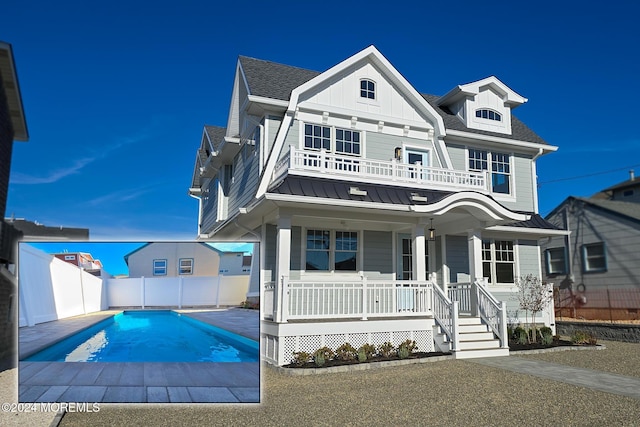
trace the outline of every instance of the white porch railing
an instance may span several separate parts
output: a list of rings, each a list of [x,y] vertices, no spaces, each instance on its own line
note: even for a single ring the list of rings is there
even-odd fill
[[[352,156],[329,153],[324,150],[300,150],[291,145],[288,155],[278,162],[274,171],[274,182],[278,180],[290,172],[302,172],[312,176],[318,174],[324,176],[329,173],[332,178],[363,181],[363,177],[368,181],[394,185],[409,185],[413,187],[424,188],[460,189],[483,191],[487,189],[488,178],[485,172],[471,172],[424,166],[419,164],[410,164],[399,162],[395,160],[387,161],[375,160]]]
[[[494,296],[489,293],[483,284],[476,280],[473,285],[475,292],[476,290],[478,315],[485,321],[496,336],[500,339],[501,347],[504,348],[508,348],[507,320],[506,309],[506,303],[497,300]]]
[[[458,306],[458,302],[450,300],[440,288],[439,286],[434,286],[433,299],[433,314],[436,321],[451,343],[451,351],[457,351],[459,347],[458,322],[459,311]]]
[[[364,320],[370,317],[399,317],[424,316],[432,314],[432,293],[433,283],[426,281],[422,282],[414,281],[369,281],[365,279],[358,281],[325,282],[304,280],[288,280],[283,277],[282,282],[286,290],[286,302],[282,306],[281,321],[300,319],[346,318],[360,318]],[[265,298],[273,297],[273,288],[265,288]],[[272,302],[264,308],[274,307],[274,313],[277,308]]]
[[[273,319],[275,311],[275,282],[269,281],[270,282],[265,282],[263,292],[262,299],[260,303],[263,318]]]
[[[459,305],[459,312],[462,314],[475,314],[472,312],[472,308],[475,304],[473,302],[472,283],[453,283],[448,285],[448,298],[452,301],[458,301]]]

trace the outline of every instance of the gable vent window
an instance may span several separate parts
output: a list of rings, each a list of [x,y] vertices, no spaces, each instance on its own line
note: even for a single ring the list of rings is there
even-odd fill
[[[501,121],[502,119],[501,114],[492,110],[486,109],[479,109],[477,110],[476,111],[476,117],[478,118],[482,118],[497,121]]]
[[[371,80],[366,79],[362,79],[360,82],[360,96],[363,98],[371,99],[375,99],[375,84],[376,83]]]

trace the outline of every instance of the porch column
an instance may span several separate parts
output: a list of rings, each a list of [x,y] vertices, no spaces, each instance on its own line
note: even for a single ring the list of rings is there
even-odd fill
[[[425,249],[425,226],[420,224],[413,226],[412,232],[413,248],[413,252],[414,256],[412,257],[413,263],[412,267],[414,280],[421,281],[426,281],[426,268],[427,268],[425,260],[426,256]]]
[[[483,278],[482,257],[482,245],[481,230],[472,230],[468,232],[468,243],[469,265],[469,270],[470,280],[472,283],[476,280],[480,280]]]
[[[276,319],[279,322],[286,322],[287,314],[287,290],[283,287],[288,283],[290,264],[291,236],[291,216],[286,215],[278,217],[277,228],[276,251],[276,275],[275,294],[277,310]]]

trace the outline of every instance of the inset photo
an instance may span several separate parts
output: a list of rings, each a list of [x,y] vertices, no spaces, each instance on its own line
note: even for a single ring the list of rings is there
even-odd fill
[[[250,242],[161,241],[157,242],[20,242],[18,263],[19,309],[18,349],[19,357],[19,402],[161,403],[260,403],[260,364],[259,339],[260,333],[258,267],[254,267],[259,244]]]

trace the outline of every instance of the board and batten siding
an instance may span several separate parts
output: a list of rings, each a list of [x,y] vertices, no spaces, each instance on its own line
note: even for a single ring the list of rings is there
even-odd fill
[[[379,231],[373,231],[365,230],[363,233],[363,240],[362,244],[363,252],[363,271],[367,273],[372,272],[383,274],[393,274],[393,265],[392,242],[393,236],[391,232]]]

